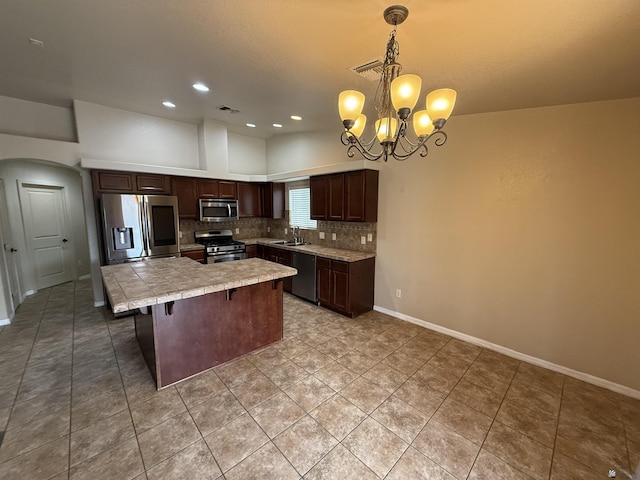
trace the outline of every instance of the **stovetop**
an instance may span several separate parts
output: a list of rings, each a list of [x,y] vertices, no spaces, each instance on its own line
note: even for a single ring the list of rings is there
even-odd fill
[[[226,247],[236,249],[244,246],[244,243],[233,239],[231,230],[202,230],[194,232],[194,239],[196,243],[202,244],[208,247]]]

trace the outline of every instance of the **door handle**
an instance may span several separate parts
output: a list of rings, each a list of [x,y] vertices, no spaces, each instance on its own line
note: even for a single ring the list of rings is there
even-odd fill
[[[68,241],[68,239],[64,238],[62,241],[63,243],[67,243]]]

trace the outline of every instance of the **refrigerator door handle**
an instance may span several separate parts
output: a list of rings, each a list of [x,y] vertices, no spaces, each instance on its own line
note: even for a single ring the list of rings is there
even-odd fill
[[[149,238],[148,226],[149,226],[148,220],[147,207],[147,203],[144,197],[141,197],[140,205],[141,223],[141,234],[143,242],[143,249],[144,251],[143,256],[148,256],[150,251]]]

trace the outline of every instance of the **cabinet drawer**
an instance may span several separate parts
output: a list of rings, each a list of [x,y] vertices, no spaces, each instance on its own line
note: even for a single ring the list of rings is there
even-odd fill
[[[341,261],[332,260],[331,263],[331,269],[334,271],[342,272],[347,273],[349,272],[349,263]]]
[[[317,257],[316,265],[320,268],[330,269],[331,267],[331,260],[326,258],[321,257]]]

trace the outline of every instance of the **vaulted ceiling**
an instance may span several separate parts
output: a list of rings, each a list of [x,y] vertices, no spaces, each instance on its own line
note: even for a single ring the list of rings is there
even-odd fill
[[[342,90],[355,87],[372,98],[377,84],[352,73],[348,68],[382,56],[391,28],[381,16],[385,8],[393,3],[387,0],[321,0],[0,0],[0,95],[69,107],[74,99],[195,123],[206,117],[225,122],[232,131],[265,138],[275,134],[341,128],[337,113],[337,95]],[[422,75],[424,92],[446,86],[458,90],[457,115],[640,96],[640,1],[628,0],[402,0],[410,14],[397,33],[403,72]],[[212,89],[206,94],[196,92],[190,85],[200,80]],[[241,109],[240,113],[221,112],[216,108],[222,104]],[[160,104],[168,98],[178,106],[171,111]],[[303,116],[302,122],[289,119],[293,114]],[[253,130],[245,126],[248,121],[258,126]],[[282,129],[273,128],[272,123],[282,123]],[[43,42],[35,46],[30,38]]]

